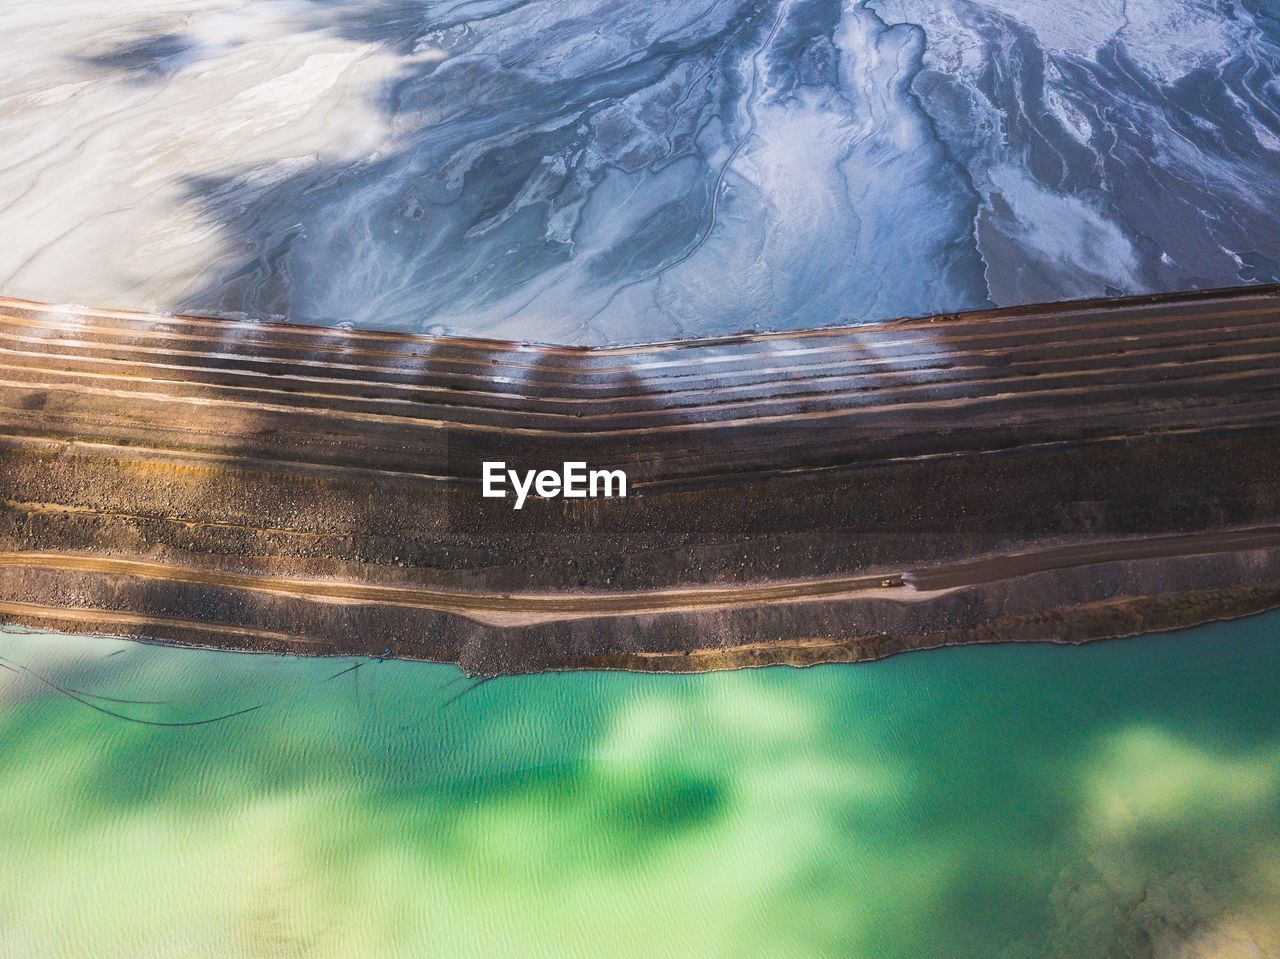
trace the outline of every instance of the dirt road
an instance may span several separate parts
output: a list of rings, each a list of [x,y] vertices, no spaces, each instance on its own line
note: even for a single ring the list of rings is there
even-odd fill
[[[373,652],[450,660],[493,671],[692,655],[728,649],[821,649],[834,658],[886,648],[886,636],[920,646],[1012,629],[1010,617],[1042,629],[1114,635],[1135,624],[1134,597],[1160,605],[1145,621],[1175,623],[1266,607],[1280,558],[1280,289],[1253,287],[1232,291],[1054,305],[839,328],[594,350],[43,306],[0,299],[0,620],[246,648]],[[531,500],[522,511],[478,495],[482,463],[500,460],[519,470],[558,468],[567,460],[627,472],[630,495],[623,500]],[[1054,576],[1018,593],[1009,584],[1035,572]],[[1094,623],[1100,603],[1116,615]]]

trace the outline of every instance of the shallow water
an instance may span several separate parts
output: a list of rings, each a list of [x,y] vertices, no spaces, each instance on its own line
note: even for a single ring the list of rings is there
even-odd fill
[[[31,956],[843,957],[1237,957],[1280,954],[1280,617],[1273,615],[1181,634],[1074,649],[1040,646],[947,650],[859,666],[666,677],[574,673],[473,683],[448,666],[362,661],[258,657],[19,632],[0,636],[0,904],[0,955]],[[200,726],[154,727],[116,717],[188,723],[255,706],[252,712]],[[52,690],[30,670],[80,697]]]

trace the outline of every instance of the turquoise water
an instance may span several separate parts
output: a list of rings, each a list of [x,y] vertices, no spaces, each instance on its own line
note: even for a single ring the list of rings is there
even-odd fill
[[[875,664],[666,677],[578,673],[504,679],[476,685],[448,666],[360,661],[259,657],[26,633],[0,635],[0,829],[0,955],[140,957],[924,957],[1271,957],[1280,954],[1280,620],[1270,616],[1174,635],[1076,648],[1009,646],[910,655]],[[99,710],[156,722],[196,722],[254,706],[253,712],[198,726],[146,726]],[[35,674],[79,695],[51,690]]]

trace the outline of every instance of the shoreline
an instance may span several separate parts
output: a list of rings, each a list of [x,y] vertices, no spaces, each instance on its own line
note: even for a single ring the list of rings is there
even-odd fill
[[[1143,616],[1143,625],[1128,632],[1077,633],[1071,636],[987,631],[980,639],[976,634],[948,637],[917,645],[903,637],[887,637],[897,641],[894,648],[873,650],[861,647],[857,640],[792,640],[700,649],[687,653],[641,653],[604,657],[585,657],[569,662],[552,661],[527,669],[505,672],[473,672],[466,664],[452,660],[408,655],[383,656],[367,650],[337,646],[318,653],[307,640],[284,632],[263,637],[271,644],[233,643],[225,627],[205,626],[223,641],[206,643],[187,638],[159,638],[146,632],[149,624],[138,622],[139,633],[114,632],[109,626],[121,620],[96,618],[102,629],[79,628],[71,621],[56,618],[70,610],[34,606],[27,610],[14,609],[12,604],[0,603],[0,633],[10,629],[122,640],[165,647],[244,654],[333,658],[357,657],[372,660],[390,659],[455,666],[472,678],[530,675],[547,672],[614,671],[653,675],[684,675],[783,666],[795,668],[877,662],[903,655],[972,646],[1043,645],[1074,647],[1156,636],[1257,617],[1280,610],[1280,579],[1261,590],[1242,590],[1243,596],[1223,596],[1220,591],[1201,591],[1200,597],[1211,598],[1215,612],[1154,622]],[[1092,605],[1122,613],[1124,606],[1140,601]],[[1180,597],[1195,603],[1198,597],[1194,593]],[[58,623],[57,629],[48,627],[49,620]],[[1054,626],[1061,631],[1062,620]]]
[[[782,665],[796,666],[875,661],[904,653],[958,646],[1029,642],[1076,645],[1176,631],[1209,623],[1249,617],[1280,609],[1280,548],[1201,553],[1066,567],[933,591],[870,588],[825,598],[792,598],[769,604],[711,606],[710,613],[755,613],[770,607],[798,635],[734,644],[722,616],[700,617],[688,606],[666,609],[656,628],[678,626],[686,635],[714,629],[723,643],[678,649],[566,654],[542,644],[542,654],[522,659],[515,668],[490,670],[486,657],[471,658],[466,647],[456,659],[434,655],[431,643],[401,642],[395,649],[379,648],[377,642],[300,635],[292,631],[237,628],[226,624],[88,609],[0,601],[0,623],[78,635],[101,635],[155,644],[240,652],[332,657],[391,658],[456,665],[472,676],[491,676],[580,669],[688,673]],[[840,636],[808,637],[801,632],[815,622],[865,623],[874,606],[921,612],[904,619],[918,627]],[[533,625],[571,627],[562,633],[575,641],[602,644],[618,640],[611,626],[636,615],[621,610],[607,615],[568,614]],[[521,645],[519,624],[483,623],[456,612],[437,622],[442,632],[455,625],[472,626],[472,637],[505,635],[507,650]],[[1167,581],[1175,571],[1182,587],[1140,596],[1128,593],[1128,583]],[[1008,609],[1008,595],[1030,591],[1031,601],[1011,614],[992,616],[988,607]],[[1114,595],[1094,599],[1098,581],[1108,582]],[[1220,585],[1200,589],[1189,584],[1208,579]],[[153,578],[150,582],[174,588],[175,580]],[[310,600],[330,603],[319,590]],[[1055,601],[1045,602],[1046,585]],[[1094,581],[1082,588],[1080,578]]]

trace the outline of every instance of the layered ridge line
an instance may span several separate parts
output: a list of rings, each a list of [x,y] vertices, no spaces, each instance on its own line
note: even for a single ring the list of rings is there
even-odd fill
[[[1270,606],[1280,520],[1280,288],[1254,288],[1029,307],[847,327],[607,348],[575,348],[0,302],[0,619],[239,648],[368,653],[454,661],[481,673],[589,664],[663,670],[856,658],[974,638],[1088,638],[1132,632],[1138,606],[1152,629]],[[522,510],[478,494],[482,463],[499,459],[518,469],[559,468],[566,460],[628,472],[631,496],[612,500],[530,500]],[[435,602],[383,603],[395,591]]]

